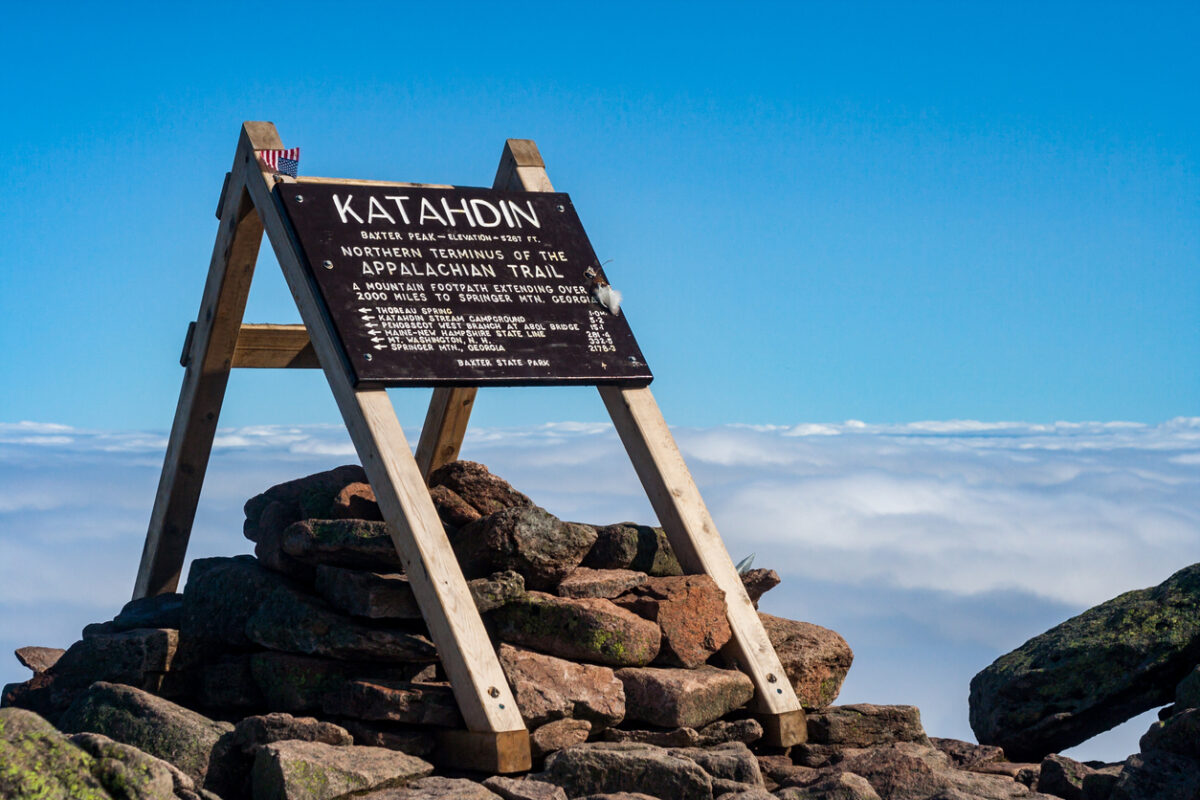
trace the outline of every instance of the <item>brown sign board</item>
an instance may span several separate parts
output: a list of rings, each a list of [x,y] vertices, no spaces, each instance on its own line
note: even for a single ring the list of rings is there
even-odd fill
[[[653,379],[621,308],[615,313],[598,300],[597,285],[607,279],[566,193],[511,192],[471,188],[442,189],[389,186],[281,183],[275,188],[307,261],[308,272],[330,318],[355,384],[367,382],[393,386],[579,384],[646,385]]]

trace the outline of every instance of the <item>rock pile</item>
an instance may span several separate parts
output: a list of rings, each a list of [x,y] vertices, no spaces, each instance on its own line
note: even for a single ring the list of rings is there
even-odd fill
[[[684,575],[662,530],[631,523],[597,526],[561,521],[477,463],[455,462],[432,475],[432,495],[531,736],[536,772],[522,776],[488,776],[454,771],[438,758],[436,731],[464,725],[364,472],[353,465],[278,485],[246,502],[245,533],[256,555],[196,560],[182,592],[131,602],[111,621],[89,625],[70,649],[22,648],[17,655],[35,674],[27,682],[4,687],[0,724],[0,797],[269,800],[472,798],[513,800],[764,799],[915,800],[1038,797],[1129,799],[1154,796],[1164,773],[1186,775],[1198,753],[1194,712],[1182,711],[1148,734],[1141,763],[1087,766],[1053,754],[1037,763],[1008,763],[1001,748],[927,738],[914,706],[833,705],[853,656],[839,634],[813,624],[760,615],[808,716],[808,742],[785,749],[763,745],[761,725],[745,710],[755,691],[749,679],[723,661],[720,651],[730,638],[723,594],[707,576]],[[762,568],[742,576],[754,602],[780,579]]]

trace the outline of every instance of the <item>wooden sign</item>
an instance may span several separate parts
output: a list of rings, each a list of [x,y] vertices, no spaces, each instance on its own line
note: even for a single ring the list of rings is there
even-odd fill
[[[653,379],[622,310],[602,306],[594,287],[607,280],[567,194],[464,189],[373,187],[345,184],[281,184],[276,191],[292,224],[355,381],[407,386],[565,384],[646,385]]]

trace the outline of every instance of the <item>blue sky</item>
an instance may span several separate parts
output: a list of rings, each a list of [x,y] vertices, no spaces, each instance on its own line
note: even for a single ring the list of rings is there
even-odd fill
[[[22,387],[0,397],[0,418],[135,428],[168,426],[180,377],[176,362],[186,324],[196,313],[215,228],[212,210],[243,119],[272,119],[288,146],[301,146],[305,173],[489,185],[506,136],[537,140],[557,188],[571,194],[658,379],[655,390],[670,420],[682,424],[945,419],[1166,419],[1193,412],[1200,386],[1200,171],[1200,58],[1194,45],[1200,13],[1195,4],[786,4],[751,6],[627,4],[415,5],[207,5],[17,6],[8,9],[0,100],[12,116],[0,132],[0,215],[3,372]],[[230,424],[332,421],[337,413],[317,379],[238,374],[223,419]],[[587,390],[489,392],[477,407],[481,422],[499,424],[603,418],[603,408]],[[269,252],[262,259],[247,321],[290,321],[296,315]],[[424,401],[409,391],[396,400],[417,416]]]
[[[0,645],[68,644],[85,622],[112,615],[129,592],[182,373],[177,361],[188,321],[195,318],[216,226],[212,211],[243,119],[272,119],[308,174],[489,186],[505,137],[535,138],[557,189],[569,192],[657,379],[653,386],[736,558],[750,549],[786,575],[768,610],[841,629],[860,655],[842,699],[921,704],[931,734],[966,736],[966,681],[996,656],[1085,606],[1160,580],[1193,560],[1200,538],[1200,446],[1195,439],[1200,370],[1200,8],[1193,3],[622,4],[121,4],[6,7],[0,88],[0,295],[0,610]],[[600,401],[586,388],[481,391],[466,455],[488,462],[558,514],[595,521],[651,517],[606,429]],[[244,372],[233,375],[222,421],[225,428],[202,500],[193,555],[240,552],[240,502],[274,482],[350,460],[333,402],[318,373]],[[269,250],[262,255],[245,320],[282,323],[298,319]],[[392,392],[404,425],[420,425],[428,392]],[[1135,749],[1141,722],[1084,755],[1116,758]],[[562,467],[575,465],[586,481],[562,483]]]

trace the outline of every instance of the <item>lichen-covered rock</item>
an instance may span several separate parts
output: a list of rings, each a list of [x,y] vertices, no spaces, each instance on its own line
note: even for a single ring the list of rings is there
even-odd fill
[[[388,749],[358,746],[334,746],[318,742],[282,741],[265,745],[257,751],[252,772],[253,797],[257,800],[329,800],[351,794],[392,787],[432,773],[432,765],[416,757]]]
[[[650,578],[614,600],[616,604],[658,625],[662,633],[661,647],[656,661],[665,665],[693,668],[702,664],[728,642],[732,634],[728,621],[724,593],[707,574]]]
[[[98,682],[77,698],[61,719],[59,727],[67,733],[100,733],[118,742],[130,745],[173,764],[195,781],[197,785],[203,785],[214,747],[223,735],[234,730],[231,724],[212,720],[179,705],[129,686]]]
[[[118,742],[100,734],[83,733],[70,736],[70,741],[97,760],[96,774],[112,795],[127,800],[173,800],[177,798],[199,798],[194,781],[174,765],[150,755],[133,746]]]
[[[738,671],[703,667],[695,670],[671,668],[628,668],[617,670],[616,676],[624,685],[626,700],[626,719],[641,721],[666,728],[681,727],[700,728],[720,718],[749,701],[755,692],[750,678]]]
[[[598,570],[585,567],[577,567],[558,584],[556,592],[559,596],[577,598],[589,597],[611,599],[645,582],[648,576],[644,573],[631,570],[619,569]]]
[[[267,649],[347,660],[391,662],[427,662],[436,659],[436,649],[427,637],[397,629],[368,626],[336,612],[321,601],[281,584],[264,599],[247,621],[245,628],[247,638]]]
[[[807,714],[808,742],[814,744],[831,744],[849,747],[864,748],[901,741],[931,745],[922,726],[919,709],[915,706],[895,705],[854,704],[842,706],[833,706]]]
[[[591,721],[595,730],[619,723],[625,715],[625,698],[623,685],[610,668],[573,662],[502,643],[498,651],[498,656],[523,718],[529,726],[538,726],[559,718],[569,717]]]
[[[595,742],[570,747],[553,754],[547,759],[545,771],[534,777],[560,786],[573,798],[591,794],[625,792],[641,792],[651,796],[676,800],[713,800],[712,778],[692,760],[672,755],[648,744]]]
[[[658,577],[683,575],[683,571],[663,530],[630,522],[625,522],[596,528],[597,539],[579,566],[597,569],[630,569]]]
[[[530,505],[503,510],[487,515],[452,534],[451,543],[466,578],[479,578],[498,571],[512,570],[520,574],[529,588],[540,590],[552,589],[577,566],[597,538],[595,530],[589,526],[562,521],[543,509]]]
[[[810,623],[786,619],[760,612],[759,616],[800,702],[805,709],[817,709],[831,704],[837,697],[853,660],[853,652],[843,637],[835,631]]]
[[[250,499],[244,505],[245,518],[244,533],[247,539],[258,542],[263,533],[279,533],[290,524],[299,520],[311,518],[332,518],[331,510],[340,491],[351,484],[367,482],[365,472],[360,465],[346,465],[337,468],[281,483]]]
[[[1176,685],[1200,662],[1200,563],[1177,572],[1157,587],[1128,592],[1071,618],[1003,656],[973,678],[970,687],[970,724],[980,742],[1000,746],[1014,759],[1035,759],[1069,748],[1133,716],[1172,701]]]
[[[687,727],[679,727],[668,729],[649,729],[645,730],[622,728],[614,728],[605,730],[602,737],[604,741],[636,743],[652,745],[658,747],[695,747],[700,745],[701,737],[695,729]]]
[[[564,718],[552,721],[537,727],[530,734],[531,752],[534,758],[541,758],[553,752],[586,742],[591,731],[591,723],[586,720]]]
[[[490,613],[489,618],[500,640],[534,649],[558,657],[613,666],[643,665],[649,663],[659,652],[661,634],[657,625],[617,606],[608,600],[593,598],[574,599],[558,597],[540,592],[529,592],[526,597]]]
[[[25,709],[3,708],[0,712],[0,798],[44,798],[48,800],[108,800],[111,796],[96,773],[98,768],[96,759],[71,743],[43,718]]]
[[[530,507],[534,505],[530,498],[515,489],[505,480],[492,474],[484,465],[469,461],[455,461],[442,466],[431,472],[428,483],[432,487],[445,487],[484,517],[505,509],[519,507]]]
[[[461,727],[463,723],[453,694],[448,686],[374,680],[351,680],[324,696],[322,706],[326,714],[372,721],[381,721],[449,727]]]

